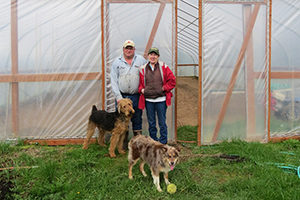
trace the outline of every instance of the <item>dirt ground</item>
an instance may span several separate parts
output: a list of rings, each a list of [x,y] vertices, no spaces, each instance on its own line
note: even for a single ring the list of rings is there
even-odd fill
[[[192,125],[193,126],[197,125],[198,119],[198,112],[197,114],[198,108],[198,79],[194,77],[178,77],[177,80],[177,122],[178,126],[188,125]]]

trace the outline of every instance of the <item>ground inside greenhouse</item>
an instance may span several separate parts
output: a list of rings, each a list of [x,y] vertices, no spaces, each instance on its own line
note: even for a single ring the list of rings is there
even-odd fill
[[[198,78],[194,77],[178,77],[177,80],[177,122],[178,126],[190,125],[195,126],[197,125],[198,119]]]

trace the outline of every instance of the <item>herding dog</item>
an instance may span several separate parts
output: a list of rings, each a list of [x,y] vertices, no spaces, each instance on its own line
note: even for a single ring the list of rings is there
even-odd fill
[[[166,185],[170,184],[168,177],[168,172],[174,169],[179,157],[179,152],[180,150],[174,147],[164,144],[159,143],[148,136],[141,135],[137,135],[131,139],[128,145],[129,151],[128,155],[129,167],[129,179],[133,179],[132,173],[132,169],[139,159],[141,159],[140,166],[139,165],[140,170],[144,177],[148,176],[147,175],[144,170],[144,164],[146,163],[149,165],[153,179],[153,181],[158,191],[161,192],[162,190],[160,186],[159,173],[164,171],[164,178]]]
[[[90,139],[93,135],[97,126],[99,132],[98,139],[97,137],[98,144],[102,146],[106,146],[104,140],[105,133],[111,132],[112,135],[110,139],[109,156],[112,157],[116,157],[115,152],[115,148],[117,147],[119,154],[123,154],[127,153],[123,150],[123,143],[125,134],[128,130],[129,123],[132,116],[135,112],[132,106],[132,102],[129,98],[125,98],[118,101],[117,112],[109,113],[103,110],[97,110],[95,104],[92,109],[92,112],[89,118],[87,131],[87,135],[84,141],[83,145],[83,149],[87,149],[89,144]]]

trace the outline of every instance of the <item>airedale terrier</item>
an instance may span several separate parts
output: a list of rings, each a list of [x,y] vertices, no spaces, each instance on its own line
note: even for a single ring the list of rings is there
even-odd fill
[[[125,134],[128,130],[129,122],[135,111],[134,111],[131,100],[127,98],[123,98],[118,102],[117,111],[112,113],[109,113],[103,110],[97,110],[95,104],[92,109],[92,112],[89,118],[87,131],[87,135],[84,141],[83,145],[83,149],[87,149],[89,144],[90,139],[93,135],[97,126],[99,132],[98,139],[97,137],[98,144],[102,146],[106,146],[104,140],[104,134],[110,132],[112,135],[110,141],[109,153],[110,157],[116,157],[115,152],[115,148],[117,147],[119,154],[123,154],[127,153],[123,150],[123,143]]]

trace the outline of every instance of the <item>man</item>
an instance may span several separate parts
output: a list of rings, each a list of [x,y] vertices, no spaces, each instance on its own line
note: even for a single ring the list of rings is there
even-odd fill
[[[159,49],[153,47],[148,50],[148,58],[149,62],[140,68],[140,78],[139,91],[140,93],[139,108],[142,109],[146,108],[147,117],[149,126],[149,133],[151,138],[162,143],[162,144],[166,144],[168,140],[168,133],[166,121],[166,116],[167,106],[171,106],[171,99],[172,95],[171,90],[176,86],[176,81],[175,77],[173,73],[167,65],[163,62],[159,61],[159,55],[160,57]],[[157,115],[160,131],[160,138],[157,137],[156,118]]]
[[[123,55],[115,59],[111,67],[111,71],[110,75],[112,88],[114,94],[117,102],[123,98],[128,98],[132,100],[135,113],[131,119],[133,132],[134,135],[141,134],[142,130],[142,110],[138,109],[139,99],[138,87],[139,85],[139,67],[145,64],[146,60],[142,56],[135,54],[135,43],[131,40],[126,40],[123,45]],[[124,141],[124,147],[127,148],[128,138],[128,134],[127,132]]]

